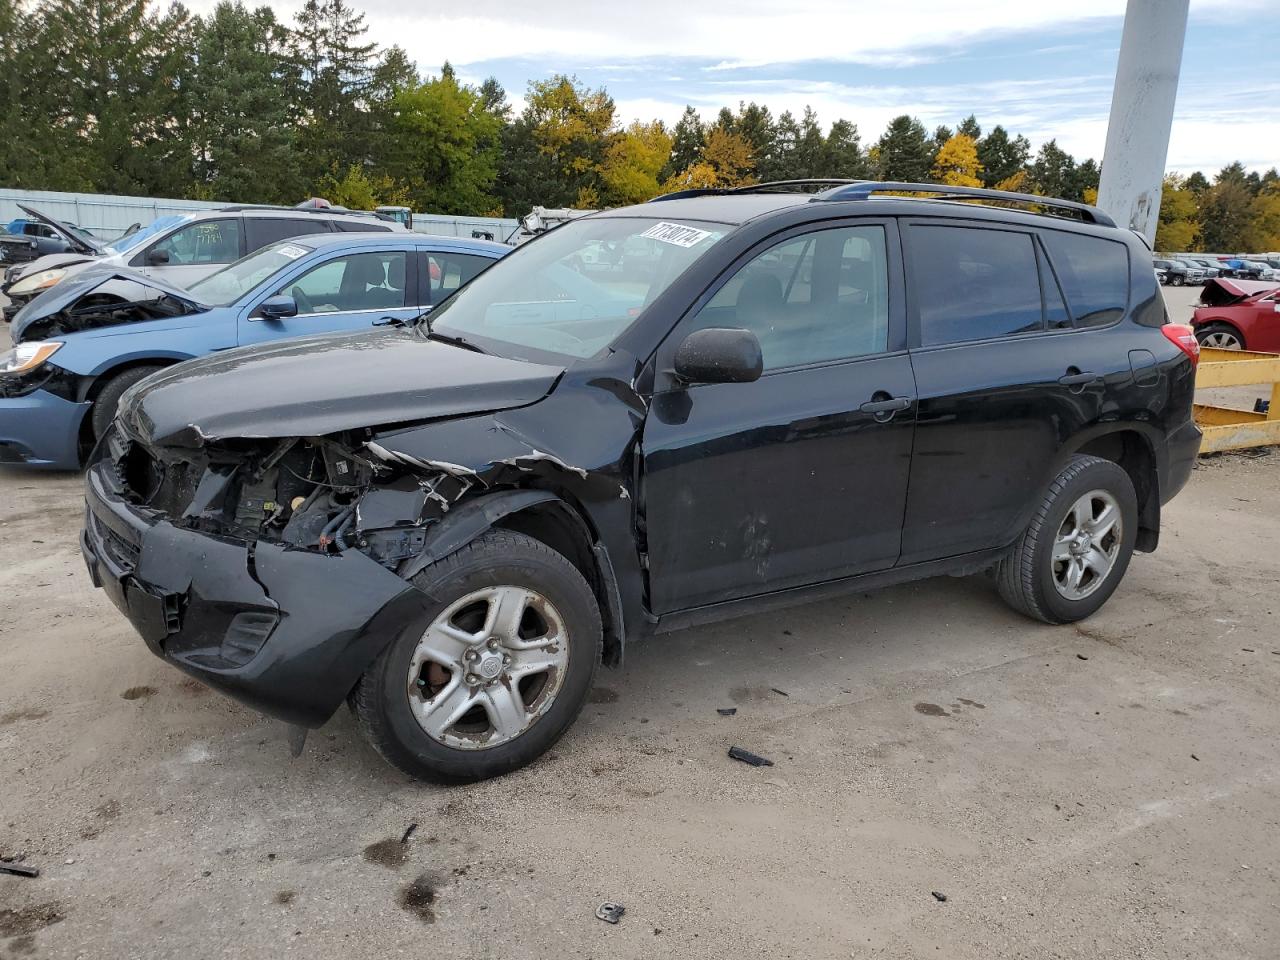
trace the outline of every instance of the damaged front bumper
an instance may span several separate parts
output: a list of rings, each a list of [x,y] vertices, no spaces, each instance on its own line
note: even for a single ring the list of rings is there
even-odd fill
[[[137,629],[152,652],[200,680],[259,711],[297,725],[317,728],[334,713],[372,660],[402,633],[425,630],[430,597],[357,549],[328,554],[263,540],[250,542],[175,526],[156,511],[129,503],[116,492],[110,462],[92,465],[86,476],[86,526],[81,538],[82,551],[95,586],[101,587]]]

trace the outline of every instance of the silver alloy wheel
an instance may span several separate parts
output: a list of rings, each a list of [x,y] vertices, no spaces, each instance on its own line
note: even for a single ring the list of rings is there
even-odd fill
[[[1120,507],[1113,494],[1097,488],[1078,498],[1066,515],[1056,535],[1052,555],[1053,577],[1058,592],[1067,600],[1078,601],[1089,596],[1105,582],[1119,556],[1123,535]]]
[[[466,750],[488,749],[510,741],[528,730],[551,707],[567,673],[570,654],[569,636],[563,618],[549,600],[530,588],[509,585],[480,588],[454,602],[432,622],[415,648],[408,671],[408,695],[413,716],[426,734],[445,746]]]
[[[1239,350],[1243,348],[1239,339],[1234,333],[1224,330],[1215,330],[1206,334],[1201,341],[1202,346],[1218,349],[1231,350]]]

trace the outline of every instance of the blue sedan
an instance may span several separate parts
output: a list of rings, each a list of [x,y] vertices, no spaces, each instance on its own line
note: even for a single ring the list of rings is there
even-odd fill
[[[129,387],[162,367],[216,351],[300,335],[352,330],[411,320],[439,302],[512,249],[498,243],[422,235],[341,233],[307,235],[267,246],[185,289],[121,268],[91,269],[54,287],[25,306],[12,321],[13,350],[0,356],[0,462],[55,469],[76,469],[112,420],[119,398]]]

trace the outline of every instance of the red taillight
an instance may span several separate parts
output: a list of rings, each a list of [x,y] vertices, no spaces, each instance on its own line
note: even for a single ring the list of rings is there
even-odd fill
[[[1190,325],[1169,323],[1162,326],[1162,331],[1167,338],[1189,357],[1194,367],[1198,365],[1200,354],[1200,346],[1193,329]]]

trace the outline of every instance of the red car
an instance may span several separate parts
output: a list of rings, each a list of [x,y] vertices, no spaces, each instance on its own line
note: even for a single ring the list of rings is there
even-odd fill
[[[1229,278],[1218,278],[1207,281],[1200,298],[1200,305],[1193,313],[1192,324],[1200,346],[1221,349],[1241,349],[1280,353],[1280,281],[1257,281]]]

